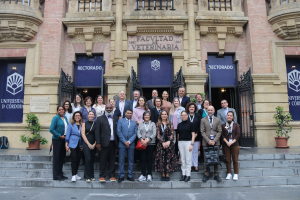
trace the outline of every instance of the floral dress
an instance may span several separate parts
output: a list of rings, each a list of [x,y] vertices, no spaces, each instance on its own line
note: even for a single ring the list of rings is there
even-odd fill
[[[162,132],[161,126],[158,125],[158,123],[156,124],[157,134],[157,139],[158,143],[156,149],[157,153],[155,161],[155,170],[158,172],[165,172],[167,173],[177,171],[178,167],[177,160],[178,162],[177,156],[175,153],[174,137],[173,130],[173,125],[167,125],[163,133]],[[171,141],[170,142],[169,148],[165,149],[163,147],[162,143],[167,141]]]

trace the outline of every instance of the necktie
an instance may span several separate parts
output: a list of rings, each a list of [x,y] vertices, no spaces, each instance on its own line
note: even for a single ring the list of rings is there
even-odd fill
[[[128,127],[129,129],[130,124],[129,120],[127,120]]]
[[[210,117],[210,123],[212,123],[212,117]]]
[[[111,115],[107,117],[110,118],[112,119],[114,117]]]

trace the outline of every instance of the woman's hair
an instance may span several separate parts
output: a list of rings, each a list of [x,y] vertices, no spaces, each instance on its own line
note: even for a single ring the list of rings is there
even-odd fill
[[[79,122],[81,126],[83,117],[81,112],[79,111],[77,111],[75,112],[74,113],[71,120],[71,122],[72,126],[75,122],[76,124],[75,116],[78,112],[79,113],[81,118]]]
[[[189,114],[188,111],[185,110],[181,112],[181,114],[182,116],[182,113],[186,113],[188,115]]]
[[[169,94],[168,91],[164,90],[162,93],[162,95],[165,91],[168,95],[168,99],[169,98]]]
[[[87,96],[84,101],[85,106],[88,99],[89,100],[90,100],[92,104],[93,100],[90,96]]]
[[[186,107],[187,114],[188,112],[189,114],[189,110],[190,106],[194,105],[195,109],[194,113],[196,113],[198,110],[198,106],[193,102],[189,102]]]
[[[145,120],[144,117],[146,114],[150,114],[149,115],[151,119],[151,112],[147,110],[147,112],[146,110],[143,114],[143,120]]]
[[[73,104],[75,107],[76,109],[78,105],[76,101],[76,96],[79,96],[81,100],[80,101],[79,105],[82,107],[84,106],[84,102],[83,98],[81,94],[76,94],[74,100]]]
[[[234,112],[232,111],[228,111],[227,114],[228,116],[228,113],[232,113],[233,117],[232,121],[234,122]]]
[[[65,109],[66,112],[65,104],[68,103],[69,103],[69,107],[68,111],[67,109],[68,113],[72,113],[72,109],[71,102],[68,100],[66,100],[63,104],[63,106]]]
[[[57,106],[57,112],[59,108],[62,107],[65,112],[65,108],[61,105]]]
[[[160,127],[162,123],[162,119],[161,116],[163,112],[166,112],[167,116],[166,123],[166,125],[170,125],[171,124],[169,120],[168,112],[166,110],[162,110],[158,118],[158,122],[157,122]]]
[[[95,112],[91,110],[88,112],[88,114],[89,116],[89,113],[93,113],[95,117]]]
[[[138,99],[137,103],[135,108],[140,107],[139,101],[142,97],[144,100],[144,110],[147,111],[148,110],[148,106],[146,100],[147,99],[143,96],[140,96]]]
[[[153,106],[156,107],[156,100],[159,99],[161,103],[161,107],[163,105],[163,101],[162,98],[158,97],[155,97],[153,100]]]
[[[179,98],[178,97],[174,97],[170,111],[170,113],[168,114],[173,115],[174,111],[175,111],[175,107],[174,102],[176,99],[179,101],[179,105],[180,103]],[[180,107],[180,105],[178,106]]]
[[[98,98],[101,97],[102,99],[102,104],[106,105],[105,104],[104,99],[101,95],[97,95],[97,97],[95,99],[95,105],[98,106]]]
[[[209,106],[213,105],[212,104],[210,100],[208,99],[204,99],[206,100],[203,100],[201,107],[203,109],[204,109],[204,105],[205,101],[208,101],[209,102]]]

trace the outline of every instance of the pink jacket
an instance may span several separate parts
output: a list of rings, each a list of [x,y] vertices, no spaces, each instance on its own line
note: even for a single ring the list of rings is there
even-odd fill
[[[141,122],[145,121],[143,119],[143,114],[145,111],[143,108],[139,107],[138,107],[133,110],[132,120],[136,122],[138,121]]]

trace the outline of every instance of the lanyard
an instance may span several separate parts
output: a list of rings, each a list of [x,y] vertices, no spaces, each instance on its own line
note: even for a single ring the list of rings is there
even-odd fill
[[[193,122],[195,115],[195,113],[191,119],[191,117],[189,113],[189,118],[191,122]]]
[[[207,112],[204,108],[203,110],[206,114],[207,115],[209,114]]]
[[[165,128],[162,122],[161,126],[162,132],[164,132]]]
[[[143,121],[144,125],[146,132],[145,137],[146,137],[148,132],[151,121],[150,120],[148,126],[146,126],[145,121],[144,123]]]

